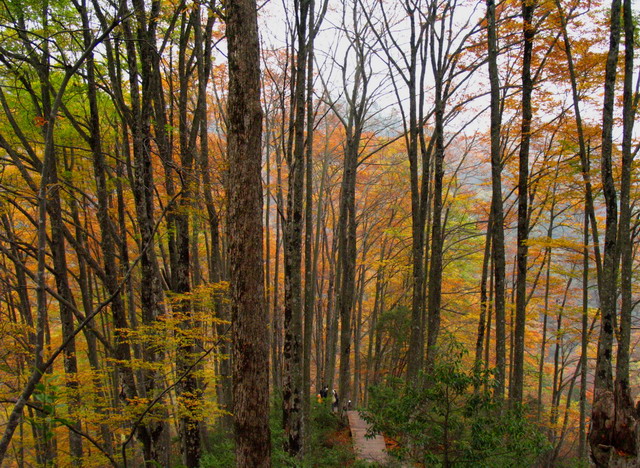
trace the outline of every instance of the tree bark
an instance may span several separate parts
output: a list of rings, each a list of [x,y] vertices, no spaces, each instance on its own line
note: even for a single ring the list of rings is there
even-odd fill
[[[427,366],[429,369],[437,357],[437,341],[440,329],[441,315],[443,260],[444,228],[443,212],[443,189],[445,146],[444,124],[447,93],[445,83],[445,66],[449,65],[449,57],[443,55],[445,35],[436,33],[432,26],[430,39],[432,69],[435,79],[435,125],[433,138],[435,142],[434,160],[433,189],[432,201],[433,205],[431,233],[431,248],[428,273],[427,311],[428,319],[427,342]],[[440,12],[443,21],[447,14],[448,4],[445,4],[444,11]],[[437,5],[433,4],[432,21],[435,21]]]
[[[614,422],[614,408],[609,407],[613,402],[613,383],[612,362],[617,271],[616,253],[617,249],[617,198],[612,166],[612,148],[613,114],[617,63],[620,38],[620,0],[613,0],[611,6],[610,31],[610,44],[606,62],[602,127],[601,172],[606,211],[606,225],[605,229],[603,273],[600,292],[601,316],[601,329],[599,338],[594,385],[594,400],[592,412],[592,423],[589,436],[592,460],[599,466],[608,466],[613,439],[610,427]]]
[[[505,261],[502,190],[501,177],[502,168],[500,144],[501,112],[500,107],[500,87],[497,63],[498,49],[495,4],[493,0],[487,0],[488,38],[488,61],[491,90],[491,158],[493,222],[492,245],[494,274],[496,339],[496,375],[495,398],[500,401],[504,398],[505,384],[506,355],[505,326]]]
[[[228,231],[234,234],[229,238],[229,250],[233,339],[233,360],[234,426],[236,449],[236,462],[237,466],[271,467],[271,448],[269,424],[269,380],[267,311],[264,306],[263,235],[262,216],[263,203],[261,173],[261,155],[262,113],[260,101],[260,51],[257,20],[257,8],[255,0],[235,0],[227,5],[227,31],[229,70],[228,121],[229,195]]]
[[[307,47],[307,65],[305,90],[306,98],[306,125],[307,131],[305,149],[305,243],[304,269],[305,273],[304,290],[304,317],[303,340],[303,383],[302,387],[303,405],[303,427],[309,427],[311,402],[311,360],[313,325],[315,310],[315,290],[316,278],[314,272],[314,264],[312,251],[313,223],[313,146],[314,124],[313,101],[313,63],[314,57],[313,53],[314,43],[314,0],[310,0],[308,18],[308,25],[309,35]],[[303,435],[306,439],[302,445],[307,446],[309,442],[309,432],[305,431]]]
[[[527,242],[529,229],[528,208],[529,151],[531,135],[532,105],[531,100],[533,88],[533,81],[531,75],[531,65],[535,27],[532,22],[536,1],[522,0],[523,35],[522,101],[521,140],[519,154],[518,192],[517,256],[517,273],[514,338],[513,379],[510,384],[510,403],[514,405],[521,404],[524,384],[524,350],[526,319],[526,311],[528,246]]]
[[[475,366],[479,366],[482,360],[484,339],[487,327],[487,312],[489,304],[487,287],[488,277],[490,274],[489,267],[491,252],[491,234],[493,230],[492,224],[493,222],[492,217],[493,209],[490,208],[487,224],[487,230],[485,238],[485,245],[483,259],[480,288],[480,315],[478,323],[478,328],[476,341],[475,358]]]
[[[588,340],[588,317],[589,287],[589,221],[587,211],[585,208],[584,221],[584,234],[583,264],[582,287],[582,309],[581,332],[581,364],[580,387],[579,408],[580,412],[579,419],[579,438],[578,457],[581,462],[588,461],[587,454],[586,426],[587,380],[588,375],[587,362]]]
[[[618,232],[618,254],[621,258],[620,283],[621,300],[614,394],[614,399],[616,408],[613,435],[613,444],[615,448],[612,454],[612,462],[621,467],[623,462],[628,466],[637,465],[638,459],[637,421],[638,417],[632,401],[629,377],[630,349],[633,305],[632,298],[633,250],[630,227],[632,207],[630,198],[633,157],[632,146],[633,131],[637,99],[633,90],[635,25],[630,0],[624,0],[623,8],[625,48],[623,96],[623,125],[622,160],[620,190],[620,218]]]
[[[303,449],[304,440],[303,413],[302,376],[303,340],[302,332],[303,322],[302,285],[301,269],[302,261],[303,199],[304,187],[304,146],[306,73],[308,52],[307,47],[307,31],[310,0],[299,0],[296,4],[296,24],[297,54],[295,58],[292,106],[292,125],[289,137],[290,145],[287,152],[287,160],[289,167],[289,176],[287,198],[287,215],[284,227],[284,257],[285,291],[283,364],[283,424],[285,432],[285,451],[292,456],[298,456]]]

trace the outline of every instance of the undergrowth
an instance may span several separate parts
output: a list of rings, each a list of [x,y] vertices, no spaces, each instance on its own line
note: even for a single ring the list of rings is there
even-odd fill
[[[272,467],[277,468],[340,468],[348,466],[355,468],[362,468],[366,466],[356,462],[347,427],[336,415],[332,414],[327,404],[312,402],[309,440],[308,449],[302,458],[298,459],[290,457],[284,450],[284,431],[282,427],[282,414],[280,401],[275,400],[272,405],[270,420],[272,447]],[[208,445],[209,449],[203,456],[201,460],[201,468],[235,468],[234,442],[231,435],[219,431],[213,433]]]

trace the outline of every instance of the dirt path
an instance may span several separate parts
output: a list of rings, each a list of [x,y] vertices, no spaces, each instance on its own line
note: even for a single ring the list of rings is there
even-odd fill
[[[382,435],[377,435],[372,438],[365,438],[368,425],[360,416],[357,411],[348,411],[347,414],[351,431],[354,447],[358,459],[371,463],[375,463],[381,465],[387,465],[390,461],[390,457],[385,451],[385,443]]]

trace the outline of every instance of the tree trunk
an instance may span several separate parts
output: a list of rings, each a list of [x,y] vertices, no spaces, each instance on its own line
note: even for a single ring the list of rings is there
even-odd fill
[[[488,301],[487,287],[488,277],[490,273],[489,267],[491,252],[491,234],[493,230],[492,223],[492,216],[493,210],[490,208],[487,224],[487,232],[485,238],[485,244],[481,277],[480,292],[480,315],[478,323],[478,329],[476,342],[475,359],[474,361],[476,366],[479,366],[482,360],[483,349],[486,327],[487,314],[489,299]]]
[[[324,193],[326,189],[327,177],[329,162],[328,149],[325,149],[319,190],[318,195],[316,214],[314,248],[313,254],[312,269],[313,287],[315,292],[317,279],[318,263],[321,250],[321,245],[325,245],[326,238],[321,236],[323,229],[323,221],[326,202],[324,197]],[[318,388],[323,388],[326,384],[324,368],[327,340],[323,339],[328,328],[328,324],[323,324],[322,315],[322,301],[318,301],[314,300],[314,305],[317,313],[316,326],[316,383]],[[319,290],[319,295],[322,296],[324,280],[323,275]],[[322,271],[326,271],[323,267]]]
[[[282,315],[280,309],[279,277],[280,269],[280,263],[281,233],[282,229],[281,216],[276,216],[276,229],[275,262],[273,280],[273,305],[272,309],[273,337],[272,348],[271,352],[272,356],[271,362],[273,367],[272,374],[272,380],[275,393],[282,390],[283,381],[282,364],[282,331],[283,333]],[[277,163],[277,206],[283,208],[282,197],[281,162],[278,158]]]
[[[532,107],[531,98],[533,87],[533,81],[531,75],[531,65],[535,27],[532,22],[536,1],[522,0],[523,38],[522,99],[522,111],[521,138],[519,154],[518,195],[517,252],[517,276],[515,310],[514,350],[513,367],[513,379],[510,383],[510,393],[509,398],[512,405],[521,404],[524,384],[524,350],[526,319],[527,273],[528,247],[527,243],[529,227],[528,210],[529,149],[531,136]]]
[[[406,81],[409,95],[409,110],[408,127],[405,123],[407,154],[410,164],[411,209],[412,227],[412,286],[411,331],[409,342],[407,370],[407,377],[408,381],[414,381],[423,365],[424,341],[423,311],[425,306],[424,287],[425,276],[424,267],[425,221],[429,181],[425,180],[424,173],[421,184],[419,180],[418,143],[422,117],[418,103],[423,97],[423,89],[417,89],[418,51],[424,39],[422,26],[416,24],[415,9],[405,10],[410,19],[410,29],[409,58]],[[428,165],[422,160],[423,170],[428,171]]]
[[[442,282],[444,230],[442,215],[443,205],[443,187],[445,150],[444,139],[444,132],[445,92],[443,88],[444,70],[434,67],[433,73],[436,77],[435,88],[436,92],[435,101],[435,126],[433,139],[435,138],[434,167],[433,214],[431,240],[431,250],[428,280],[427,306],[428,316],[427,349],[427,366],[429,369],[437,357],[437,341],[440,329],[441,316]],[[438,61],[440,64],[443,58],[439,57]]]
[[[594,400],[592,412],[592,423],[589,437],[592,458],[596,465],[605,467],[609,464],[613,441],[613,435],[609,425],[614,424],[613,391],[612,355],[613,351],[614,320],[616,303],[617,260],[616,256],[617,246],[617,200],[616,189],[613,177],[612,158],[613,143],[612,139],[616,73],[620,38],[620,0],[613,0],[611,6],[610,31],[610,45],[607,57],[605,75],[602,129],[601,172],[606,211],[605,246],[600,296],[601,312],[601,329],[599,338],[594,385]]]
[[[374,306],[370,316],[368,332],[368,343],[366,364],[365,385],[365,394],[364,405],[366,406],[368,402],[368,389],[371,381],[375,385],[376,379],[374,372],[374,344],[377,333],[378,324],[378,320],[380,313],[380,308],[382,301],[382,295],[385,279],[384,275],[385,269],[384,264],[386,252],[387,238],[385,237],[382,243],[379,260],[379,264],[376,275]]]
[[[584,222],[584,238],[583,261],[582,290],[582,309],[581,332],[581,366],[579,408],[580,412],[579,419],[579,439],[578,456],[580,462],[587,462],[586,418],[587,390],[587,380],[588,374],[587,363],[588,341],[588,328],[589,278],[589,223],[587,211],[585,207]]]
[[[311,360],[313,325],[315,310],[315,286],[316,280],[314,272],[312,248],[313,226],[313,143],[314,125],[313,102],[313,73],[314,21],[314,0],[309,0],[308,26],[309,34],[307,49],[307,64],[305,91],[306,97],[306,124],[307,132],[305,146],[306,151],[305,158],[305,257],[304,269],[305,273],[304,290],[304,317],[303,342],[303,383],[302,387],[303,407],[303,427],[309,427],[311,400]],[[309,431],[305,431],[303,435],[306,439],[302,446],[308,446]]]
[[[233,361],[234,425],[237,466],[271,467],[271,448],[269,424],[269,380],[267,311],[264,306],[263,235],[262,216],[263,203],[261,173],[261,155],[262,111],[260,105],[260,53],[257,20],[257,8],[255,0],[238,0],[227,4],[226,31],[228,46],[229,74],[228,116],[229,208],[228,222],[230,235],[229,248],[233,342]]]
[[[624,0],[623,12],[624,18],[625,55],[624,68],[622,161],[620,191],[620,216],[618,236],[618,254],[621,258],[620,283],[621,301],[614,396],[616,410],[613,437],[612,463],[618,466],[636,466],[638,462],[638,441],[637,416],[631,395],[629,377],[630,349],[633,304],[632,299],[633,251],[630,226],[632,207],[630,199],[632,165],[633,161],[633,131],[637,99],[633,90],[635,25],[630,0]]]
[[[338,307],[340,319],[340,358],[339,381],[339,393],[342,402],[346,403],[350,397],[350,386],[351,380],[350,369],[352,329],[351,331],[352,313],[355,300],[355,283],[356,243],[355,198],[355,190],[358,148],[355,141],[355,137],[350,140],[348,136],[347,147],[345,154],[344,171],[341,198],[340,218],[338,227],[339,247],[339,256],[342,282],[338,296]]]
[[[325,382],[331,391],[334,387],[334,383],[337,345],[338,339],[338,307],[334,303],[334,298],[337,297],[339,289],[338,285],[341,283],[342,271],[336,259],[338,236],[334,236],[331,250],[328,254],[330,267],[329,268],[329,275],[327,295],[327,343],[325,357],[326,361],[325,368]],[[325,227],[325,239],[327,235]],[[329,242],[325,240],[325,244]]]
[[[97,199],[97,215],[101,235],[100,240],[101,254],[103,258],[104,277],[104,286],[109,296],[114,296],[110,305],[114,330],[115,343],[113,356],[119,364],[115,366],[116,378],[117,385],[121,386],[127,398],[132,398],[136,395],[135,382],[132,370],[127,364],[131,359],[131,353],[129,345],[122,335],[122,331],[128,328],[125,309],[121,294],[117,294],[118,288],[118,269],[115,258],[115,235],[111,218],[109,214],[109,202],[106,178],[106,162],[102,147],[100,117],[97,98],[97,88],[95,76],[95,65],[92,52],[87,58],[86,69],[87,93],[90,115],[89,121],[88,142],[91,149],[94,175],[96,181]],[[75,6],[82,19],[83,27],[83,39],[86,48],[91,42],[89,22],[85,0],[81,5]],[[106,426],[102,431],[104,440],[108,447],[112,446],[111,435]],[[85,312],[92,310],[85,307]],[[126,237],[122,242],[126,243]],[[125,256],[122,261],[126,260]]]
[[[287,152],[287,160],[289,167],[289,189],[287,193],[287,216],[284,228],[285,312],[284,310],[283,385],[283,424],[285,432],[285,451],[292,456],[298,456],[303,449],[304,438],[303,417],[303,384],[302,365],[303,351],[302,332],[303,320],[301,267],[302,253],[304,157],[305,99],[307,58],[307,25],[310,0],[302,0],[297,3],[296,22],[297,55],[295,59],[295,80],[293,86],[292,111],[292,134],[289,138],[292,145]]]
[[[200,8],[194,8],[189,13],[183,12],[178,59],[178,117],[180,165],[179,169],[181,186],[177,209],[174,215],[175,231],[175,263],[171,264],[171,269],[173,282],[172,289],[178,296],[174,308],[178,326],[175,332],[178,344],[176,352],[176,369],[179,376],[184,376],[175,390],[180,409],[179,430],[183,460],[185,465],[190,468],[196,468],[200,465],[201,449],[200,415],[202,404],[202,391],[197,373],[202,367],[193,365],[198,353],[198,338],[193,336],[192,330],[198,326],[198,321],[193,318],[194,307],[189,297],[191,290],[192,247],[190,231],[195,230],[195,226],[190,226],[189,219],[194,200],[195,189],[193,168],[196,154],[196,140],[201,131],[200,120],[206,113],[206,96],[210,62],[210,46],[209,39],[215,18],[213,14],[208,15],[204,33],[201,24]],[[191,112],[189,107],[193,84],[197,86],[196,105],[195,112]],[[187,56],[187,45],[193,33],[193,48],[192,57]],[[196,60],[195,70],[188,62]],[[157,107],[158,111],[164,114],[164,110]],[[197,272],[192,273],[195,282]],[[194,78],[193,71],[198,72]]]
[[[501,176],[502,168],[500,144],[501,115],[500,110],[500,87],[497,63],[498,53],[498,48],[495,5],[493,0],[486,0],[488,25],[488,60],[491,89],[491,160],[493,224],[492,244],[494,275],[495,302],[496,344],[496,377],[495,396],[498,401],[504,399],[505,383],[506,354],[505,327],[505,261],[503,211]]]

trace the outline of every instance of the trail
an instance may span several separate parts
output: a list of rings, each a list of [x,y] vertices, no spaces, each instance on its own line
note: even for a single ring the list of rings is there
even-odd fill
[[[391,459],[385,450],[385,443],[382,435],[377,435],[372,438],[366,438],[368,424],[360,417],[358,411],[348,411],[347,414],[355,451],[359,460],[377,464],[384,466],[390,463]]]

